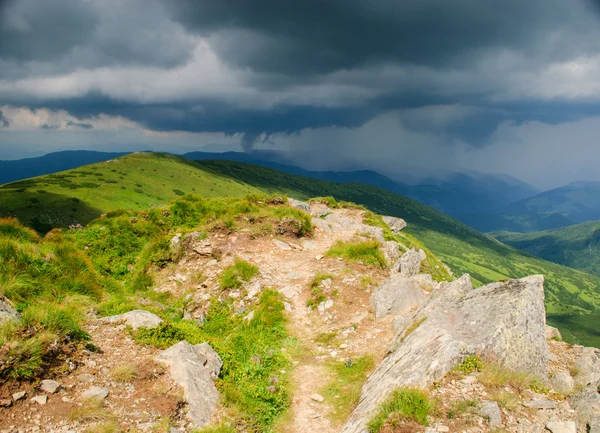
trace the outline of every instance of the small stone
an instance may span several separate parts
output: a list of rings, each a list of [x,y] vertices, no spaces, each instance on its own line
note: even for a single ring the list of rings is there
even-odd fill
[[[73,403],[74,401],[73,399],[66,396],[64,396],[61,398],[63,402],[68,403]]]
[[[523,406],[536,409],[556,409],[557,405],[554,401],[553,401],[533,399],[523,403]]]
[[[94,380],[95,379],[94,375],[88,373],[84,373],[77,376],[77,380],[80,382],[90,382]]]
[[[314,258],[318,261],[319,261],[324,258],[324,255],[318,255]]]
[[[348,348],[348,344],[344,343],[340,344],[339,348],[343,350],[347,349]]]
[[[0,402],[0,407],[11,407],[13,403],[14,402],[10,399],[1,399]]]
[[[36,396],[32,398],[31,397],[31,401],[40,405],[44,405],[46,404],[48,400],[48,396],[46,395],[39,395],[41,396]]]
[[[462,379],[462,381],[463,383],[469,385],[475,384],[477,382],[477,378],[473,375],[469,375]]]
[[[436,427],[437,432],[444,433],[449,432],[449,427],[444,425],[440,425]]]
[[[12,397],[14,401],[18,401],[26,397],[26,391],[20,391],[22,392],[17,392],[12,395]]]
[[[52,380],[42,380],[40,383],[40,389],[45,392],[52,394],[57,392],[61,386],[59,382]]]
[[[250,322],[254,317],[256,312],[252,311],[242,319],[246,320],[244,321]]]
[[[498,403],[494,401],[482,401],[480,409],[480,413],[483,417],[488,419],[490,427],[498,427],[502,426],[502,419],[500,409]]]
[[[94,386],[82,393],[82,398],[85,399],[90,399],[95,398],[100,399],[104,399],[108,396],[109,392],[107,388],[103,388],[95,386]]]
[[[319,394],[313,394],[309,397],[314,401],[319,402],[319,403],[324,401],[324,397]]]
[[[286,302],[283,302],[284,307],[285,311],[291,312],[292,311],[292,307],[290,303]]]
[[[577,433],[577,427],[575,421],[568,421],[564,422],[546,422],[546,429],[553,433]]]

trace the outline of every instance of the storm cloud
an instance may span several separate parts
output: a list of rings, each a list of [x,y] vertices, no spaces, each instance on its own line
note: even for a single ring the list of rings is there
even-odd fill
[[[196,136],[199,146],[220,142],[237,143],[245,150],[266,146],[303,152],[314,147],[307,137],[327,148],[328,153],[362,158],[361,148],[379,147],[382,161],[370,163],[376,168],[409,151],[418,159],[436,146],[439,155],[461,155],[456,164],[489,147],[503,146],[497,139],[508,124],[520,129],[530,124],[557,127],[600,116],[600,26],[598,3],[585,0],[508,0],[503,2],[462,0],[307,0],[301,1],[249,0],[6,0],[0,3],[0,156],[26,130],[28,143],[36,129],[48,152],[62,146],[47,139],[49,131],[76,134],[79,139],[87,134],[96,145],[108,129],[112,144],[129,140],[133,127],[142,147],[145,137],[165,137],[162,150],[178,151],[176,140],[186,133],[186,149]],[[373,130],[374,123],[395,133]],[[54,112],[54,123],[42,120]],[[117,120],[97,122],[100,117]],[[534,145],[521,141],[521,148]]]

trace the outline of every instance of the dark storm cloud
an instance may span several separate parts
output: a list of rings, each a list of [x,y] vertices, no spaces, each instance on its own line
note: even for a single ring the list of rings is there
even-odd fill
[[[257,71],[297,76],[328,73],[343,69],[352,69],[369,65],[384,65],[389,62],[414,65],[466,67],[483,50],[498,48],[511,48],[527,51],[534,47],[538,39],[547,36],[547,32],[568,21],[570,4],[562,0],[508,0],[504,1],[438,0],[371,1],[357,0],[334,1],[312,0],[296,1],[262,0],[251,1],[241,0],[218,1],[164,0],[165,4],[176,18],[190,30],[205,35],[217,34],[215,46],[224,59],[238,66],[250,67]],[[561,56],[568,54],[558,43],[554,55]],[[597,41],[588,41],[597,48]]]

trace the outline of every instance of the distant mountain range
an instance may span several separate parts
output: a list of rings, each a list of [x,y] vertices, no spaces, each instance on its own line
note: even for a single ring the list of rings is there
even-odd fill
[[[495,212],[475,213],[454,216],[466,224],[483,232],[501,231],[518,232],[529,232],[564,227],[584,222],[600,219],[600,182],[587,182],[579,181],[514,202]]]
[[[376,186],[412,198],[454,217],[474,213],[478,214],[491,213],[517,200],[533,195],[537,192],[533,187],[507,175],[485,174],[476,172],[460,173],[447,171],[441,172],[439,177],[429,177],[418,182],[408,174],[399,172],[387,176],[375,171],[362,169],[347,171],[317,171],[300,168],[294,163],[292,155],[281,152],[264,151],[242,152],[191,152],[180,156],[192,160],[225,160],[249,163],[282,171],[286,173],[322,180],[341,183],[356,182]],[[63,151],[49,154],[41,157],[10,161],[0,161],[0,184],[74,168],[93,163],[115,158],[127,154],[89,151]]]

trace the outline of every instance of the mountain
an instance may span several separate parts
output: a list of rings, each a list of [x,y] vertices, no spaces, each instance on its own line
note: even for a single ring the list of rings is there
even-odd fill
[[[52,153],[39,157],[29,158],[17,160],[0,160],[0,184],[11,182],[31,177],[57,172],[119,157],[127,154],[126,152],[114,153],[79,150],[74,151],[64,151]]]
[[[501,231],[524,232],[547,230],[600,219],[600,182],[589,182],[579,181],[514,202],[493,213],[472,213],[455,216],[467,224],[483,232]]]
[[[429,177],[419,180],[399,168],[396,172],[388,175],[362,168],[358,163],[348,160],[341,160],[340,165],[345,170],[308,170],[297,166],[297,160],[308,161],[315,156],[274,151],[259,150],[248,152],[191,152],[180,156],[190,160],[209,160],[216,159],[250,163],[297,175],[335,182],[357,182],[379,187],[414,199],[460,219],[463,214],[476,212],[480,213],[491,212],[503,207],[513,201],[532,195],[536,192],[532,187],[507,175],[485,174],[472,171],[467,174],[441,170],[435,177]],[[0,161],[0,184],[78,167],[83,165],[112,159],[125,154],[82,151],[67,151],[50,154],[43,157],[12,161]],[[413,166],[407,169],[415,171]]]
[[[504,243],[544,259],[600,276],[600,221],[592,221],[558,229],[527,233],[496,232],[489,234]]]
[[[171,155],[143,153],[136,153],[110,161],[0,186],[0,216],[16,216],[26,223],[43,232],[50,227],[79,223],[84,224],[103,213],[121,208],[138,210],[165,203],[186,193],[191,193],[209,197],[241,196],[251,193],[285,194],[300,199],[324,195],[361,204],[378,213],[404,218],[408,224],[406,231],[417,238],[458,275],[467,272],[471,274],[474,283],[477,287],[492,281],[541,273],[546,276],[546,300],[549,321],[564,329],[563,323],[568,319],[570,332],[583,337],[591,335],[588,329],[596,319],[589,315],[600,308],[600,278],[575,270],[542,260],[507,246],[476,231],[430,207],[411,199],[377,187],[356,183],[337,183],[293,175],[260,166],[228,161],[203,161],[196,163]]]

